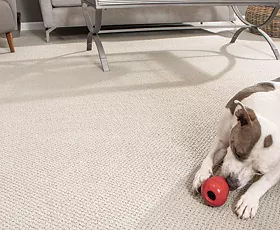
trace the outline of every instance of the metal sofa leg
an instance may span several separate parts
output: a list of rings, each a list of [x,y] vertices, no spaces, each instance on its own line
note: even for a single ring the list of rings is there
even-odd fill
[[[103,71],[105,72],[110,71],[108,63],[106,54],[102,43],[100,39],[99,34],[101,28],[102,16],[102,10],[100,9],[96,9],[95,20],[95,26],[93,26],[93,22],[92,24],[87,8],[88,7],[87,3],[82,1],[82,6],[85,19],[86,23],[87,26],[89,31],[87,39],[87,50],[91,50],[92,48],[92,39],[94,40],[99,54],[99,56]]]
[[[51,27],[52,28],[48,28],[46,31],[46,42],[48,43],[50,40],[50,33],[56,29],[58,27]]]
[[[234,6],[232,6],[232,8],[237,17],[246,25],[249,27],[243,27],[236,31],[236,32],[231,40],[231,43],[234,43],[238,37],[242,32],[248,28],[250,28],[257,31],[263,36],[270,46],[274,54],[276,59],[278,60],[280,59],[280,55],[278,49],[273,41],[269,36],[270,35],[266,34],[263,30],[262,31],[259,27],[263,26],[271,22],[277,14],[280,8],[280,6],[276,6],[272,12],[270,16],[265,22],[260,25],[254,25],[245,20],[239,10],[238,7]]]

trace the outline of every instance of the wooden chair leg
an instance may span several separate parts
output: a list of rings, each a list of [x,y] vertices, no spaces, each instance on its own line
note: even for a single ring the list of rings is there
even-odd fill
[[[13,54],[15,51],[13,39],[12,32],[8,32],[10,33],[6,33],[7,40],[10,48],[10,50]]]

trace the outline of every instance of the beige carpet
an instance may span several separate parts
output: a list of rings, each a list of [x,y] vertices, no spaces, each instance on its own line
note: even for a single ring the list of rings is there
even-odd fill
[[[251,40],[241,39],[236,44],[228,45],[230,33],[217,34],[184,32],[161,35],[104,35],[105,46],[112,71],[108,73],[101,72],[95,48],[92,52],[85,52],[85,40],[74,42],[58,42],[17,47],[16,54],[6,53],[6,47],[0,48],[0,116],[1,122],[0,177],[0,229],[173,229],[177,230],[220,229],[234,230],[241,229],[279,229],[280,223],[280,185],[275,187],[267,193],[261,201],[260,208],[256,218],[246,221],[238,220],[232,210],[241,192],[231,193],[227,203],[221,208],[212,208],[204,205],[200,197],[194,197],[190,191],[194,173],[208,150],[215,133],[219,115],[228,99],[239,89],[259,81],[279,77],[280,62],[275,60],[267,44],[255,35],[245,35]]]

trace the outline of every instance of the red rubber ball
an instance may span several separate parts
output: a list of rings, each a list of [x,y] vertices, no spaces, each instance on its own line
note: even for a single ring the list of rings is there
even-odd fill
[[[202,185],[201,190],[201,194],[206,203],[210,206],[215,207],[221,206],[226,202],[229,192],[229,187],[226,181],[223,177],[219,176],[215,176],[206,180]]]

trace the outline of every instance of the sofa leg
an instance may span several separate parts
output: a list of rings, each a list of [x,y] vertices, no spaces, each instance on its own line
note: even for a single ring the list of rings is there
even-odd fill
[[[12,32],[8,32],[10,33],[6,33],[6,37],[9,45],[10,51],[10,52],[14,53],[15,51],[13,39]]]
[[[46,42],[48,43],[50,40],[50,33],[56,29],[58,27],[53,27],[46,29]]]

